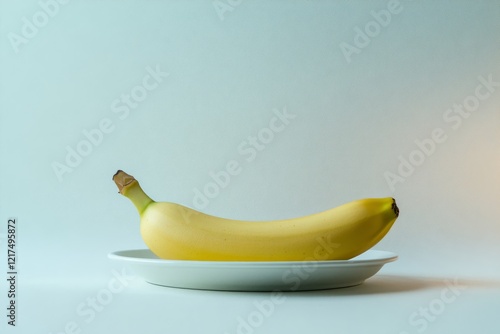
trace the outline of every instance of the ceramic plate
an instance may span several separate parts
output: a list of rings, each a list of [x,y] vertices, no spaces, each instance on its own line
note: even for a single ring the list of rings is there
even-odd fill
[[[147,249],[117,251],[109,254],[109,258],[115,261],[121,262],[146,281],[153,284],[170,287],[211,290],[242,291],[284,291],[315,290],[347,287],[358,285],[377,273],[384,264],[397,260],[397,255],[390,252],[378,250],[370,250],[350,260],[332,261],[307,261],[251,262],[217,261],[198,261],[164,260],[157,257]]]

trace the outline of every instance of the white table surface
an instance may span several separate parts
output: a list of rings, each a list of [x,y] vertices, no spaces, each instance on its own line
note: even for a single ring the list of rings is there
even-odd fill
[[[218,333],[222,334],[279,333],[387,333],[402,334],[425,333],[485,333],[498,334],[500,330],[498,319],[500,308],[500,280],[457,277],[421,277],[400,273],[386,265],[379,273],[361,285],[349,288],[304,292],[285,292],[278,294],[263,292],[226,292],[180,289],[157,286],[148,283],[125,268],[110,266],[109,277],[101,279],[26,279],[19,283],[18,313],[15,327],[1,324],[8,329],[2,333],[66,333],[70,334],[83,333]]]

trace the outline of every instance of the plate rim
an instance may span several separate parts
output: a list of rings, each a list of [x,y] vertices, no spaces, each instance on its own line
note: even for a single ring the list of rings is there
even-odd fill
[[[152,252],[145,247],[140,249],[131,249],[115,251],[108,253],[108,258],[112,260],[163,266],[203,267],[232,268],[266,268],[287,267],[306,264],[313,264],[322,267],[347,267],[373,265],[378,265],[396,261],[399,256],[394,252],[376,249],[370,249],[359,255],[374,252],[382,254],[378,257],[371,259],[364,259],[356,260],[356,258],[345,260],[293,261],[211,261],[189,260],[169,260],[158,258],[146,258],[127,256],[119,253],[132,252],[138,252],[143,251]]]

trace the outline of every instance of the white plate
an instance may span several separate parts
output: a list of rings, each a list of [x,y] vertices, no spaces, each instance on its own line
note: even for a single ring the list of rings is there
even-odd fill
[[[337,288],[359,285],[379,271],[385,263],[397,260],[397,255],[391,252],[376,250],[370,250],[350,260],[334,261],[316,261],[306,262],[294,261],[246,262],[224,261],[196,261],[166,260],[160,259],[147,249],[139,250],[128,250],[112,252],[108,255],[110,259],[124,263],[134,272],[150,283],[163,286],[182,288],[212,290],[243,291],[282,291],[315,290]]]

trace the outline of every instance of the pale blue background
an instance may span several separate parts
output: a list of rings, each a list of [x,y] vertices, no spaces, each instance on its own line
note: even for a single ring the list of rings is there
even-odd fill
[[[145,247],[138,232],[138,217],[133,206],[119,194],[111,178],[118,168],[133,174],[153,198],[193,206],[194,189],[202,189],[211,180],[210,172],[221,171],[231,159],[239,162],[242,170],[202,211],[238,219],[272,219],[311,214],[360,197],[394,196],[402,213],[394,227],[377,248],[396,252],[401,258],[385,272],[422,276],[499,277],[500,121],[500,86],[455,131],[443,119],[444,112],[474,93],[481,76],[500,83],[500,1],[400,1],[401,10],[349,63],[341,52],[340,43],[354,44],[355,30],[374,20],[369,12],[387,9],[387,1],[243,1],[220,18],[211,1],[73,1],[63,5],[16,54],[8,34],[22,34],[23,23],[42,9],[37,1],[0,2],[0,222],[12,216],[19,218],[19,244],[20,272],[24,280],[109,277],[111,265],[105,255],[111,251]],[[397,173],[400,155],[407,158],[417,147],[414,141],[429,138],[434,128],[442,128],[448,138],[393,191],[383,176],[387,172]],[[54,162],[64,163],[67,145],[73,148],[86,137],[81,132],[95,128],[107,117],[115,127],[72,172],[64,175],[61,183],[51,167]],[[170,74],[123,121],[111,109],[112,102],[141,83],[149,68],[157,67]],[[268,126],[275,108],[297,116],[249,163],[238,150],[239,145]],[[54,331],[61,326],[55,319]]]

